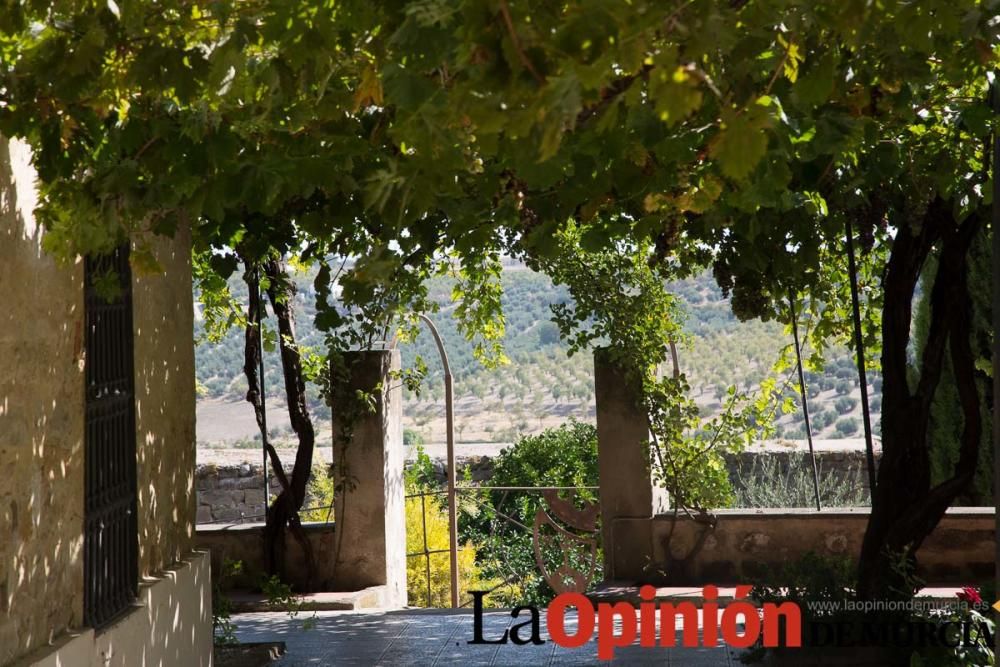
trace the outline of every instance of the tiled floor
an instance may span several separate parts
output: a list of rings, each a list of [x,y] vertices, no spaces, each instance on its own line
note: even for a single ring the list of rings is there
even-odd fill
[[[577,649],[563,649],[550,641],[545,628],[544,609],[541,623],[542,645],[471,645],[467,643],[473,636],[473,618],[471,613],[454,613],[443,610],[403,610],[387,612],[316,612],[313,628],[303,629],[303,620],[313,618],[311,611],[293,619],[282,613],[263,613],[241,614],[232,618],[238,627],[237,635],[241,641],[286,641],[287,653],[280,663],[281,667],[325,665],[398,666],[431,667],[435,665],[516,665],[520,667],[554,665],[591,665],[608,664],[597,659],[596,639]],[[697,667],[739,667],[738,654],[724,647],[708,648],[644,648],[635,644],[615,651],[614,663],[624,665],[671,665]],[[509,612],[486,612],[484,616],[484,639],[499,638],[512,621]],[[567,632],[575,631],[575,620],[569,615],[566,620]],[[512,622],[520,623],[527,618],[523,616]]]

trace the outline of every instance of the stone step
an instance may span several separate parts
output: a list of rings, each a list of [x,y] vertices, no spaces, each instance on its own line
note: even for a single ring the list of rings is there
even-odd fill
[[[374,586],[359,591],[341,592],[319,592],[296,595],[297,608],[302,611],[338,611],[345,610],[354,611],[379,608],[384,607],[385,586]],[[231,602],[233,613],[289,611],[288,605],[271,605],[266,597],[259,592],[233,591],[226,594]]]

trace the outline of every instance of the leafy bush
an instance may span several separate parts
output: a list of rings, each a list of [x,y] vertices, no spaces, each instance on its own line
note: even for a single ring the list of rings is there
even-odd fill
[[[223,561],[221,570],[212,580],[212,591],[213,638],[215,646],[228,646],[238,644],[239,640],[236,635],[237,625],[232,622],[232,601],[228,594],[230,578],[243,574],[243,561],[227,559]],[[302,598],[294,594],[290,585],[281,581],[277,575],[262,575],[258,581],[258,586],[266,598],[268,606],[272,611],[285,611],[290,619],[295,619],[302,610],[303,606]],[[301,627],[305,630],[315,628],[316,615],[314,611],[312,617],[305,619]]]
[[[424,439],[421,433],[415,429],[405,428],[403,434],[403,441],[405,446],[418,446],[424,444]]]
[[[333,505],[335,490],[335,481],[330,468],[322,463],[314,463],[307,487],[306,498],[304,507],[313,508],[300,514],[302,521],[326,522],[333,519]]]
[[[803,451],[787,455],[787,470],[783,469],[780,460],[774,456],[756,456],[750,466],[740,465],[735,469],[735,507],[747,508],[815,507],[815,493],[812,476],[811,461]],[[820,462],[819,469],[819,485],[821,504],[825,507],[851,507],[866,506],[870,504],[866,485],[867,481],[864,469],[851,466],[844,475],[825,475]]]
[[[476,495],[474,506],[461,506],[460,531],[463,540],[472,540],[478,547],[478,562],[486,576],[507,583],[492,594],[488,600],[494,606],[547,603],[555,595],[537,568],[531,530],[537,511],[542,505],[542,494],[535,491],[484,491]],[[523,437],[514,446],[503,449],[495,460],[490,486],[548,486],[577,487],[576,501],[597,501],[596,491],[578,488],[598,485],[596,429],[591,425],[573,421],[557,428],[549,429],[536,436]],[[547,562],[560,562],[563,552],[542,552]],[[590,564],[571,554],[572,566],[589,570]],[[594,578],[600,579],[601,554],[597,552]]]
[[[495,430],[491,435],[492,442],[499,443],[507,443],[515,441],[520,436],[520,432],[515,426]]]
[[[224,559],[221,570],[213,579],[212,586],[212,599],[213,631],[214,643],[218,645],[231,645],[239,643],[235,633],[238,627],[231,621],[232,609],[232,602],[229,596],[225,593],[226,579],[239,574],[242,570],[242,561],[236,561],[229,559]]]
[[[423,607],[449,607],[451,603],[450,594],[450,559],[449,554],[450,540],[446,497],[433,487],[419,482],[419,471],[414,475],[412,466],[407,475],[405,510],[407,558],[407,588],[409,605]],[[458,550],[459,590],[464,599],[469,590],[489,590],[499,583],[484,577],[476,560],[477,551],[471,542],[467,542]],[[426,458],[422,451],[418,455],[418,462],[421,455]]]
[[[791,426],[786,429],[784,433],[784,437],[789,439],[796,440],[805,438],[805,431],[804,426]]]
[[[856,579],[854,566],[849,559],[821,555],[809,552],[793,561],[784,563],[768,571],[762,576],[752,579],[753,588],[750,596],[760,604],[769,603],[778,605],[788,602],[796,603],[802,612],[802,628],[815,621],[827,622],[846,621],[849,615],[842,610],[847,602],[856,599]],[[781,653],[792,649],[768,649],[759,644],[740,657],[743,662],[749,664],[764,662],[767,652]],[[808,632],[803,632],[803,639],[807,646],[810,639]]]
[[[428,490],[438,490],[437,472],[432,459],[427,455],[422,446],[418,444],[414,461],[407,466],[404,475],[404,483],[407,494],[413,494]]]
[[[888,639],[881,645],[880,664],[907,665],[914,667],[978,667],[996,664],[992,643],[982,640],[992,638],[997,625],[986,611],[989,607],[982,599],[995,600],[993,593],[968,587],[958,594],[958,600],[966,604],[929,608],[920,604],[910,611],[904,603],[890,609],[866,611],[849,608],[848,603],[857,601],[855,567],[849,559],[817,555],[811,551],[796,560],[775,568],[753,582],[752,598],[760,604],[794,602],[801,608],[803,629],[817,622],[856,637],[867,629],[880,626],[896,627],[901,623],[917,623],[931,628],[926,631],[930,637],[948,637],[947,641],[931,641],[916,650],[910,645],[895,643]],[[901,603],[911,599],[925,583],[914,575],[912,562],[905,552],[891,555],[891,565],[905,585],[894,600]],[[791,659],[803,660],[800,648],[789,649],[783,648],[766,649],[759,644],[740,658],[745,663],[767,662],[766,653],[784,654],[785,659],[774,660],[779,664],[792,664]],[[802,632],[803,646],[821,652],[829,650],[825,644],[814,644],[824,633]],[[972,638],[979,637],[980,641],[965,646],[961,636],[963,623],[972,624]],[[857,664],[876,664],[865,660]]]
[[[814,432],[818,432],[826,428],[833,423],[836,418],[836,412],[825,410],[821,410],[816,413],[811,415],[811,425]]]
[[[819,555],[813,552],[808,552],[796,560],[780,565],[766,575],[754,580],[752,597],[758,601],[780,603],[786,601],[796,602],[804,612],[812,612],[818,617],[831,614],[832,605],[826,606],[818,604],[814,606],[805,603],[840,602],[855,598],[855,568],[850,559]]]
[[[845,437],[854,435],[858,432],[859,424],[858,419],[851,417],[845,417],[838,420],[835,425],[835,429],[838,435]]]
[[[592,425],[575,421],[547,430],[537,435],[523,437],[511,447],[504,448],[495,459],[491,486],[596,486],[598,482],[596,428]]]
[[[834,405],[835,408],[839,414],[846,414],[852,411],[857,404],[857,400],[850,397],[844,396],[837,399]]]

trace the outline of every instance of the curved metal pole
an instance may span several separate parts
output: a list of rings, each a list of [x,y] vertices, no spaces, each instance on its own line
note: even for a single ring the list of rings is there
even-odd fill
[[[789,294],[789,309],[796,355],[798,375],[802,400],[803,413],[811,463],[815,500],[817,512],[821,510],[821,505],[818,481],[818,471],[815,456],[808,407],[808,399],[803,370],[795,309],[794,304],[794,295]]]
[[[863,339],[861,329],[860,310],[852,225],[849,215],[845,219],[849,275],[852,303],[852,307],[857,366],[861,395],[863,420],[870,492],[870,497],[874,498],[876,483],[876,476],[872,434],[867,386]]]
[[[992,323],[994,332],[992,349],[993,389],[993,406],[992,433],[994,457],[994,504],[998,507],[995,516],[995,524],[996,534],[1000,535],[1000,416],[1000,348],[1000,303],[1000,245],[1000,208],[997,203],[1000,198],[1000,179],[997,168],[1000,163],[1000,138],[995,126],[992,138],[992,176],[993,200],[991,204],[992,264]],[[1000,115],[1000,72],[994,71],[994,77],[990,87],[990,104],[995,115]],[[1000,585],[1000,539],[996,542],[995,581]],[[994,650],[1000,651],[1000,633],[996,633]]]
[[[447,487],[449,518],[449,531],[450,543],[449,547],[450,563],[451,607],[459,608],[458,546],[457,525],[456,486],[456,471],[454,443],[453,382],[447,355],[441,338],[433,322],[424,314],[417,315],[430,329],[440,354],[444,370],[446,414],[447,462]]]

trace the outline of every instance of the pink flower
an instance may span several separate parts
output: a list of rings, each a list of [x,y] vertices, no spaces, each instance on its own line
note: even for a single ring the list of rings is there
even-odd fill
[[[957,597],[961,600],[972,605],[983,603],[978,588],[968,587],[964,587],[961,591],[957,593]]]

